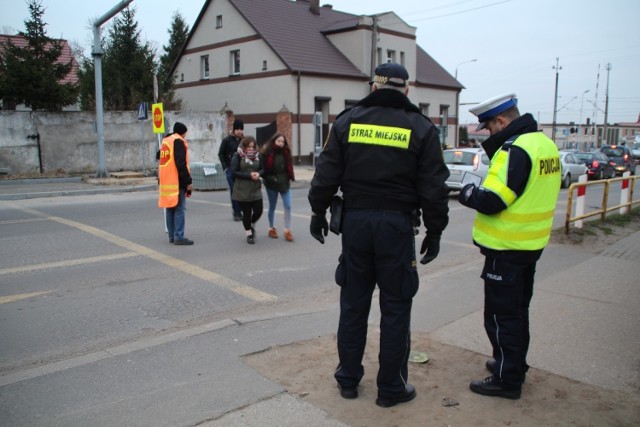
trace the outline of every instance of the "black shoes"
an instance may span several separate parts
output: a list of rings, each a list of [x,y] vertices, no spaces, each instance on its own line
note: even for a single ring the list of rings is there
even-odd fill
[[[499,397],[516,400],[521,398],[521,387],[515,388],[509,387],[505,385],[492,375],[482,380],[470,382],[470,388],[472,392],[486,396]]]
[[[416,397],[416,392],[414,386],[410,384],[407,384],[405,390],[401,393],[393,397],[381,397],[379,396],[376,400],[376,404],[381,407],[386,408],[394,406],[399,403],[408,402]]]
[[[338,386],[339,390],[340,388],[340,395],[345,399],[356,399],[358,396],[357,386],[356,388],[344,388],[339,385]]]
[[[194,243],[195,242],[191,240],[186,238],[182,238],[184,239],[174,241],[174,245],[193,245]]]
[[[493,374],[495,371],[497,367],[497,362],[493,359],[491,359],[486,361],[485,366],[488,371]],[[524,383],[526,379],[524,375],[523,378],[522,383]],[[525,368],[525,374],[528,369],[527,368],[529,367]]]
[[[247,235],[247,243],[252,244],[256,243],[255,242],[255,240],[253,235],[249,235],[248,237]]]
[[[235,214],[234,212],[233,217],[234,221],[236,221],[237,222],[242,220],[242,216],[239,214]]]

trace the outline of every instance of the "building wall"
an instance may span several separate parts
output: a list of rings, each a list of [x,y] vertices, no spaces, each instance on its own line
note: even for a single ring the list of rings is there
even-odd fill
[[[40,172],[41,165],[43,172],[62,171],[69,173],[94,173],[98,168],[98,147],[95,126],[95,114],[78,112],[43,113],[0,111],[0,169],[8,169],[10,173]],[[109,172],[152,170],[156,169],[155,155],[158,147],[158,135],[153,133],[151,120],[137,121],[137,112],[104,112],[104,151],[106,168]],[[185,123],[188,128],[187,138],[192,162],[218,163],[217,153],[220,141],[225,134],[225,117],[217,113],[178,113],[165,111],[165,129],[169,132],[176,120]]]

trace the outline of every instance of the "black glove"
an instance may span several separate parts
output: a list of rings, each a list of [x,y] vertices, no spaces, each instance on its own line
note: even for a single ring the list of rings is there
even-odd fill
[[[323,235],[327,237],[329,227],[326,218],[326,213],[319,214],[314,212],[311,217],[310,230],[310,234],[323,245],[325,241]]]
[[[424,265],[432,261],[438,256],[440,248],[440,237],[442,236],[427,232],[421,246],[420,254],[426,253],[419,262]]]
[[[467,205],[467,201],[469,200],[472,195],[473,191],[477,188],[474,184],[466,184],[460,191],[458,197],[459,202],[464,205]]]

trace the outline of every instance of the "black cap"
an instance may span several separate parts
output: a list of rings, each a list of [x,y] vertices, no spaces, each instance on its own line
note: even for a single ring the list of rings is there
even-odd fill
[[[369,82],[370,84],[377,83],[395,86],[398,87],[406,87],[409,79],[409,74],[405,67],[396,63],[385,63],[377,66],[375,70],[375,75],[373,80]]]
[[[180,135],[185,135],[183,134],[187,133],[187,126],[180,122],[176,122],[173,127],[173,133],[176,133]]]
[[[244,129],[244,125],[243,121],[239,119],[235,119],[233,123],[233,125],[232,130],[236,130],[239,129],[243,130]]]

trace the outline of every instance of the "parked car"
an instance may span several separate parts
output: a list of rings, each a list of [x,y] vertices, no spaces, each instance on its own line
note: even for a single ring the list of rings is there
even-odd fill
[[[620,175],[629,170],[633,176],[635,173],[635,162],[632,157],[630,149],[626,146],[620,145],[605,145],[600,148],[601,153],[602,152],[615,162],[615,169],[617,174]]]
[[[482,183],[486,177],[490,164],[490,160],[482,148],[460,148],[456,149],[448,149],[443,151],[444,160],[450,172],[450,176],[446,183],[449,191],[457,191],[462,190],[464,175],[468,172],[480,177]]]
[[[562,175],[561,188],[568,188],[572,182],[577,182],[579,177],[580,176],[586,174],[588,169],[584,162],[579,158],[575,156],[574,150],[560,150],[560,156],[562,171]]]
[[[640,142],[634,142],[631,146],[632,157],[633,157],[636,163],[640,163]]]
[[[598,179],[598,180],[615,177],[616,173],[615,166],[615,162],[607,157],[605,154],[599,151],[593,151],[591,152],[579,152],[575,153],[575,156],[584,162],[587,167],[587,174],[589,179]]]

